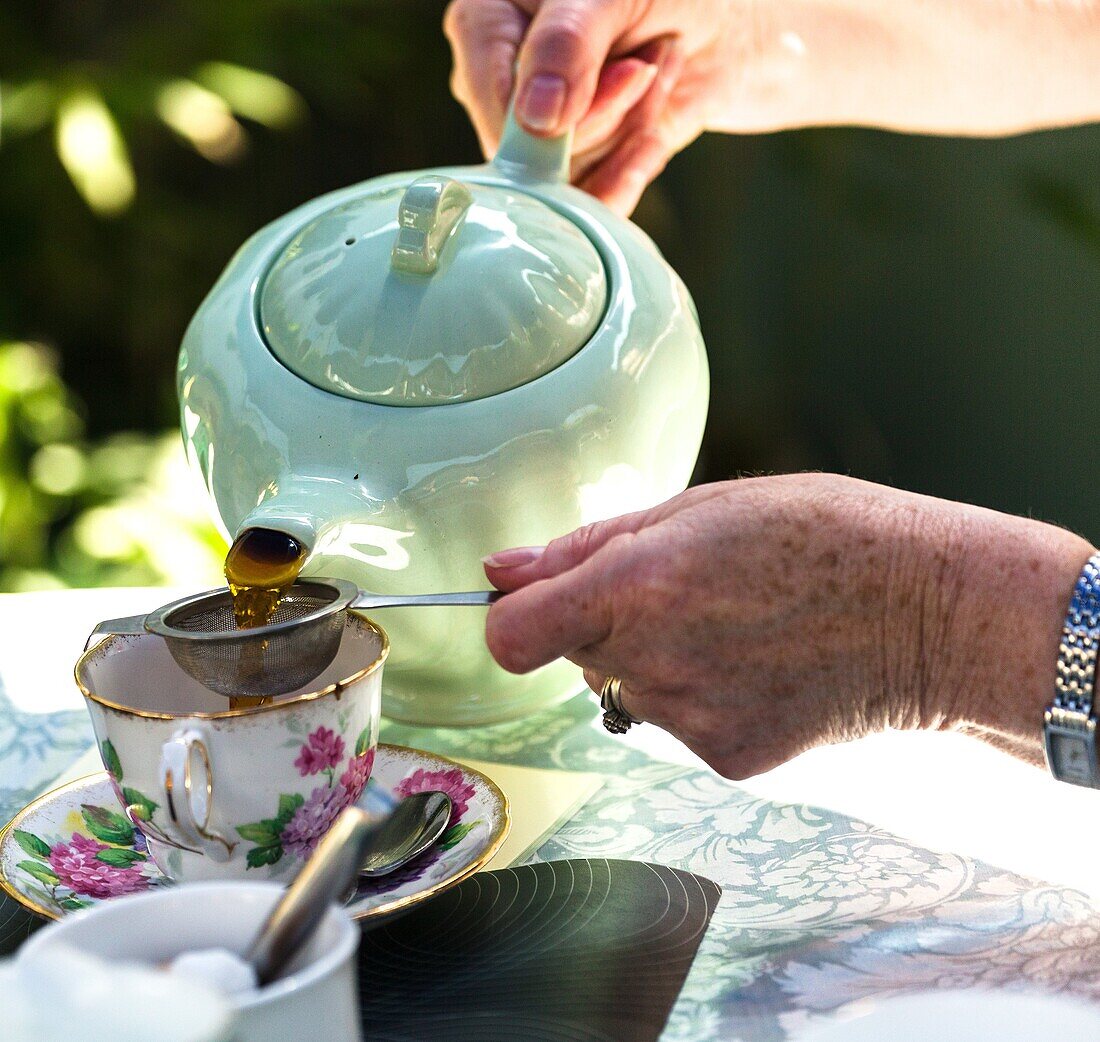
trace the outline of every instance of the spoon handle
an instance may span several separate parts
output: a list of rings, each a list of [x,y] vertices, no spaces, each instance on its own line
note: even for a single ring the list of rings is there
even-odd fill
[[[254,966],[261,987],[277,978],[290,960],[320,924],[329,905],[340,895],[346,893],[356,880],[366,844],[379,826],[377,820],[356,806],[343,811],[275,906],[244,957]]]
[[[348,607],[354,608],[371,609],[413,606],[485,606],[490,605],[503,596],[502,592],[494,590],[452,593],[439,593],[412,595],[399,594],[389,595],[362,592]]]

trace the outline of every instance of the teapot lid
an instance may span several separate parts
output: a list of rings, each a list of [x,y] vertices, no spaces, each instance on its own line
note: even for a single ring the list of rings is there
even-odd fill
[[[326,211],[301,228],[267,271],[260,298],[260,321],[270,349],[291,371],[324,390],[379,404],[419,406],[459,402],[487,397],[524,384],[563,363],[586,343],[602,319],[607,297],[606,272],[595,246],[577,225],[542,201],[518,188],[462,182],[440,175],[426,175],[405,186],[382,186]]]

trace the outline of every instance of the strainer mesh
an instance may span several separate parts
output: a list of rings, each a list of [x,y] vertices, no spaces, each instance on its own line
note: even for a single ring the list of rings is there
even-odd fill
[[[174,659],[193,679],[213,690],[229,697],[272,697],[295,691],[316,679],[335,658],[345,624],[346,610],[323,611],[339,598],[336,590],[323,594],[294,588],[281,600],[271,624],[303,620],[292,628],[266,636],[237,628],[229,595],[226,591],[172,611],[164,619],[167,628],[161,632]],[[219,640],[195,639],[201,634],[234,634],[233,638]],[[314,592],[321,584],[312,584]]]
[[[243,638],[248,635],[248,631],[239,631],[228,594],[212,597],[204,604],[186,606],[168,614],[165,618],[166,624],[173,629],[191,633],[204,632],[225,632],[238,631]],[[301,619],[332,603],[336,596],[321,596],[292,590],[280,602],[271,621],[275,624]]]

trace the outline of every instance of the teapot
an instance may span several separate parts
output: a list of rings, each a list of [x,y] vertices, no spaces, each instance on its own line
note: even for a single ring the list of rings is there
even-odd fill
[[[308,202],[263,228],[240,248],[191,321],[178,356],[178,392],[186,453],[208,491],[223,533],[231,540],[260,527],[293,537],[309,551],[303,573],[344,578],[376,593],[420,593],[485,587],[481,557],[508,546],[539,545],[588,523],[654,505],[686,487],[699,449],[708,404],[709,370],[694,304],[679,278],[640,229],[568,183],[569,136],[543,140],[523,132],[510,113],[498,152],[488,164],[377,177]],[[388,717],[420,725],[486,724],[522,716],[564,699],[584,687],[578,669],[564,660],[522,677],[498,668],[486,648],[481,609],[394,608],[377,615],[392,637],[382,705]]]

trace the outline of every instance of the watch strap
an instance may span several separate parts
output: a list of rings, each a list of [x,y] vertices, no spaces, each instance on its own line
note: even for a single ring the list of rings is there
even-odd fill
[[[1047,761],[1053,775],[1059,780],[1087,787],[1100,788],[1100,767],[1097,755],[1094,701],[1097,654],[1100,643],[1100,554],[1095,554],[1087,561],[1076,583],[1063,627],[1059,648],[1054,697],[1045,715],[1044,735]]]

